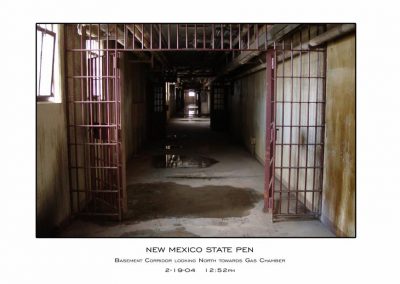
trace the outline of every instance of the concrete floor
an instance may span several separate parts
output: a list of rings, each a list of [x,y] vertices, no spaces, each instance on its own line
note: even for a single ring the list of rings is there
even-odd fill
[[[263,185],[264,181],[263,166],[242,147],[230,139],[226,133],[210,131],[209,120],[202,118],[176,118],[169,121],[167,132],[167,139],[149,144],[141,153],[129,161],[127,170],[128,216],[122,223],[104,223],[76,220],[59,235],[63,237],[332,237],[334,236],[319,220],[303,221],[289,221],[272,223],[271,216],[263,212]]]

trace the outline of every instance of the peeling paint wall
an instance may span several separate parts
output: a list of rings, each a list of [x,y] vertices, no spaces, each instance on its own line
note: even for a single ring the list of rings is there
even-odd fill
[[[254,153],[255,157],[263,164],[265,160],[265,125],[266,121],[265,110],[266,74],[265,69],[261,71],[237,80],[234,82],[233,91],[233,95],[229,97],[228,104],[230,115],[230,128],[232,133],[238,141],[241,141],[251,153]],[[252,145],[252,137],[255,142]]]
[[[326,130],[325,163],[323,192],[322,221],[326,224],[339,236],[355,236],[355,35],[351,35],[331,43],[327,46],[327,79],[326,83],[327,91],[326,95],[327,99],[326,110]]]

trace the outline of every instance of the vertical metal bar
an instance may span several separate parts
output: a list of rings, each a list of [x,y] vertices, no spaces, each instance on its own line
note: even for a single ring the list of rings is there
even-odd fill
[[[285,49],[285,45],[283,40],[282,51],[282,126],[285,126],[285,116],[284,118],[285,108],[285,101],[286,103],[285,96],[285,54],[286,56]],[[283,182],[282,184],[283,178],[283,156],[284,150],[283,152],[284,144],[284,137],[285,127],[282,127],[281,130],[282,130],[281,157],[280,186],[280,195],[279,197],[280,203],[279,213],[282,213],[282,204]]]
[[[215,26],[216,25],[212,24],[212,49],[215,49],[215,35],[214,34],[215,30]]]
[[[206,34],[205,24],[203,24],[203,49],[207,48],[206,47],[206,39],[205,32]]]
[[[89,75],[87,82],[88,86],[87,87],[89,97],[86,96],[85,100],[93,101],[93,91],[94,93],[93,82],[94,78],[93,73],[92,45],[93,40],[92,39],[92,30],[91,32],[92,24],[89,27],[89,49],[86,45],[86,54],[87,58],[86,62],[87,66],[87,71],[85,72]],[[96,166],[96,149],[94,146],[92,151],[91,156],[90,162],[89,160],[90,175],[92,182],[91,186],[91,190],[98,190],[97,184],[97,180],[96,169],[91,168]],[[92,103],[89,103],[90,107],[89,116],[89,143],[94,143],[94,118],[95,108]],[[93,206],[94,206],[93,212],[97,211],[96,210],[96,198],[94,198]],[[91,191],[91,198],[92,200],[93,194]],[[115,38],[117,31],[115,28]]]
[[[83,27],[82,34],[80,38],[80,47],[81,51],[79,52],[80,54],[80,73],[81,77],[80,80],[81,90],[81,94],[80,98],[82,102],[83,101],[85,100],[84,91],[84,81],[83,77],[84,73],[84,60],[83,55],[84,51],[81,50],[85,49],[84,47],[84,43],[83,38],[86,33],[85,28],[86,27]],[[88,190],[88,182],[86,176],[89,174],[87,170],[86,157],[86,146],[84,142],[87,142],[87,133],[84,133],[83,138],[82,145],[83,143],[84,158],[83,165],[84,169],[85,193],[86,191],[85,197],[88,198],[89,193],[87,192]],[[87,107],[83,105],[85,104],[81,104],[81,115],[82,123],[86,125],[85,113],[84,108],[86,108]],[[79,145],[75,145],[75,148],[77,152],[78,146]],[[87,85],[87,83],[88,79],[86,77],[85,81]],[[78,196],[81,193],[77,192]],[[88,75],[90,74],[85,74]],[[81,188],[76,188],[79,189]]]
[[[136,24],[133,24],[133,50],[135,50],[135,46],[136,36]]]
[[[188,26],[186,23],[185,28],[185,35],[186,49],[188,49]]]
[[[150,24],[150,48],[152,51],[153,47],[153,24]]]
[[[116,142],[116,163],[117,167],[116,174],[116,183],[118,192],[117,201],[118,215],[119,221],[121,218],[121,192],[119,180],[120,179],[119,174],[120,176],[119,167],[119,154],[120,156],[119,139],[118,135],[119,127],[118,123],[119,119],[118,116],[119,104],[118,99],[119,101],[118,92],[118,73],[117,75],[118,69],[117,70],[118,64],[118,56],[117,49],[115,49],[114,60],[113,64],[114,80],[114,96],[115,104],[114,102],[115,109],[114,107],[115,121],[115,136],[114,138]],[[143,35],[143,31],[142,29],[142,33]]]
[[[106,109],[107,131],[107,143],[111,143],[111,128],[109,127],[111,123],[110,122],[110,108],[111,102],[110,104],[111,99],[110,92],[110,67],[109,69],[110,59],[109,44],[108,33],[107,33],[106,56],[106,76],[107,74],[106,83],[106,89],[105,98],[107,102],[106,105]],[[110,167],[111,165],[111,152],[110,150],[111,146],[107,147],[108,152],[107,163]],[[112,179],[110,174],[110,170],[107,173],[107,184],[112,187]],[[107,30],[108,32],[109,27],[108,23],[107,26]],[[133,24],[133,28],[135,31],[135,24]],[[133,43],[134,45],[135,36],[133,39]]]
[[[176,27],[176,38],[177,36],[176,43],[176,48],[179,49],[179,22]]]
[[[102,126],[101,111],[101,89],[100,89],[101,71],[100,61],[101,55],[101,44],[100,37],[99,35],[98,46],[98,53],[96,58],[95,56],[96,70],[95,74],[96,76],[96,80],[95,82],[97,99],[98,111],[97,109],[98,115],[98,124]],[[99,184],[100,190],[103,190],[103,175],[104,169],[99,169]],[[99,161],[99,165],[100,167],[104,166],[102,161],[101,149],[102,146],[99,145],[98,154],[100,160]],[[103,135],[103,127],[99,127],[99,140],[101,143],[102,139]],[[98,24],[98,33],[100,36],[100,24]],[[124,43],[124,48],[126,45],[126,40]]]
[[[167,31],[168,45],[168,49],[170,49],[170,24],[168,24],[167,27]]]
[[[304,204],[306,204],[306,199],[308,184],[307,185],[308,171],[308,163],[309,143],[309,131],[310,121],[309,117],[310,103],[311,81],[311,58],[310,50],[308,50],[308,84],[307,105],[307,125],[306,129],[307,135],[307,140],[306,157],[305,178],[305,185],[304,200]],[[310,24],[308,27],[308,41],[310,41],[311,35],[310,28]]]
[[[198,25],[194,24],[194,47],[196,50],[197,46],[197,26]]]
[[[298,76],[299,84],[299,97],[297,105],[298,105],[298,113],[299,111],[298,118],[298,126],[297,153],[297,166],[300,167],[300,141],[301,137],[300,132],[301,134],[301,123],[302,125],[301,118],[302,103],[301,102],[302,98],[301,94],[302,90],[302,40],[302,33],[300,29],[300,50],[299,59],[300,63],[299,64],[299,72]],[[299,199],[298,201],[299,181],[300,169],[297,170],[296,191],[296,215],[298,212],[298,205]]]
[[[316,178],[316,174],[317,168],[316,169],[317,149],[317,142],[318,122],[318,103],[315,103],[315,109],[314,136],[314,151],[313,172],[313,185],[312,200],[312,204],[311,208],[314,213],[314,207],[314,195]],[[315,101],[318,101],[319,81],[318,77],[319,75],[320,54],[320,52],[317,51],[317,59],[316,88],[316,92]]]
[[[142,31],[141,36],[141,48],[143,51],[144,47],[144,24],[142,24],[141,27]]]
[[[247,49],[250,49],[250,24],[247,24]]]
[[[322,73],[323,71],[322,77],[321,75],[323,81],[322,92],[322,103],[320,104],[322,109],[321,120],[321,139],[320,146],[321,144],[320,166],[320,174],[319,189],[318,187],[319,193],[319,198],[318,200],[319,202],[317,210],[318,210],[318,214],[321,214],[322,201],[323,179],[324,154],[325,142],[325,121],[326,99],[326,73],[327,55],[326,50],[324,47],[323,58],[323,68]]]
[[[270,190],[270,204],[271,212],[274,212],[274,204],[275,182],[275,174],[276,152],[276,135],[277,131],[276,126],[277,102],[276,104],[277,98],[277,94],[275,82],[276,82],[277,74],[277,64],[276,47],[274,44],[273,52],[272,50],[273,54],[271,65],[272,65],[272,77],[273,75],[271,82],[271,92],[272,96],[271,100],[273,103],[273,108],[274,112],[272,117],[273,139],[272,144],[273,142],[272,151],[273,151],[272,156],[272,187]]]
[[[163,25],[159,24],[159,49],[163,48],[162,47],[162,26]]]
[[[223,24],[220,25],[221,29],[220,33],[221,41],[221,50],[225,49],[224,48],[224,44],[223,39],[224,41],[223,30]]]
[[[265,24],[265,34],[264,47],[266,51],[267,49],[268,45],[268,41],[267,37],[268,39],[268,34],[267,29],[268,31],[268,26],[269,25]]]
[[[74,123],[74,132],[75,154],[75,166],[76,164],[75,172],[76,176],[75,177],[75,184],[77,192],[76,193],[77,208],[79,213],[81,210],[80,206],[79,185],[79,172],[78,163],[79,165],[78,156],[78,142],[77,133],[76,112],[76,108],[75,103],[73,103]],[[76,74],[75,73],[75,53],[72,53],[72,65],[71,63],[72,71],[72,75]],[[75,78],[72,78],[72,99],[74,102],[75,98]],[[72,45],[74,49],[76,44],[76,39],[73,35],[72,40]],[[84,35],[84,33],[82,33],[82,38]],[[82,51],[79,52],[82,53]]]
[[[266,57],[266,67],[267,65],[266,75],[266,134],[265,169],[264,199],[264,211],[269,211],[267,212],[272,213],[273,209],[273,194],[271,186],[271,182],[274,178],[274,171],[272,168],[273,155],[270,154],[274,152],[271,141],[273,137],[272,131],[273,133],[274,129],[270,126],[273,124],[273,114],[272,112],[273,108],[272,103],[274,90],[273,83],[273,70],[272,61],[273,55],[272,51],[268,51]]]
[[[290,109],[290,125],[289,129],[290,133],[289,132],[290,137],[289,148],[289,169],[288,194],[289,198],[288,199],[288,213],[290,213],[290,203],[291,183],[291,178],[292,162],[291,158],[292,150],[292,138],[293,118],[293,39],[291,39],[291,43],[290,45],[291,51],[290,55],[291,65],[291,88]]]
[[[229,24],[229,30],[230,40],[230,44],[229,44],[231,51],[232,49],[232,24]]]
[[[255,24],[256,34],[256,48],[259,49],[259,28],[258,24]]]
[[[239,24],[239,35],[238,33],[239,39],[239,50],[241,50],[241,24]]]
[[[126,24],[124,24],[124,47],[125,51],[127,48],[128,42],[127,38],[128,40],[127,29]],[[99,44],[100,42],[100,32],[99,34]]]

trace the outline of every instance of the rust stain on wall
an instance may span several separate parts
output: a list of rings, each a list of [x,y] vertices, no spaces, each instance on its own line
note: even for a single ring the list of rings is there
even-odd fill
[[[322,221],[330,226],[333,231],[339,236],[355,236],[355,36],[351,35],[328,45],[327,55],[327,59],[326,128],[325,163],[323,197]]]

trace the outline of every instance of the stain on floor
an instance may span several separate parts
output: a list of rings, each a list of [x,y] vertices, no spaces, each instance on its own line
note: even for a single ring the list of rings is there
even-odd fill
[[[179,228],[176,230],[165,231],[155,230],[140,230],[136,231],[126,232],[120,235],[120,237],[128,237],[126,238],[133,237],[186,237],[198,237],[198,235],[196,235],[185,230],[185,228]]]
[[[253,189],[245,188],[238,188],[230,186],[211,186],[193,187],[170,182],[161,182],[159,183],[143,183],[133,184],[128,186],[128,215],[130,220],[139,221],[161,218],[175,217],[198,218],[215,218],[238,217],[247,216],[256,203],[264,197]]]

